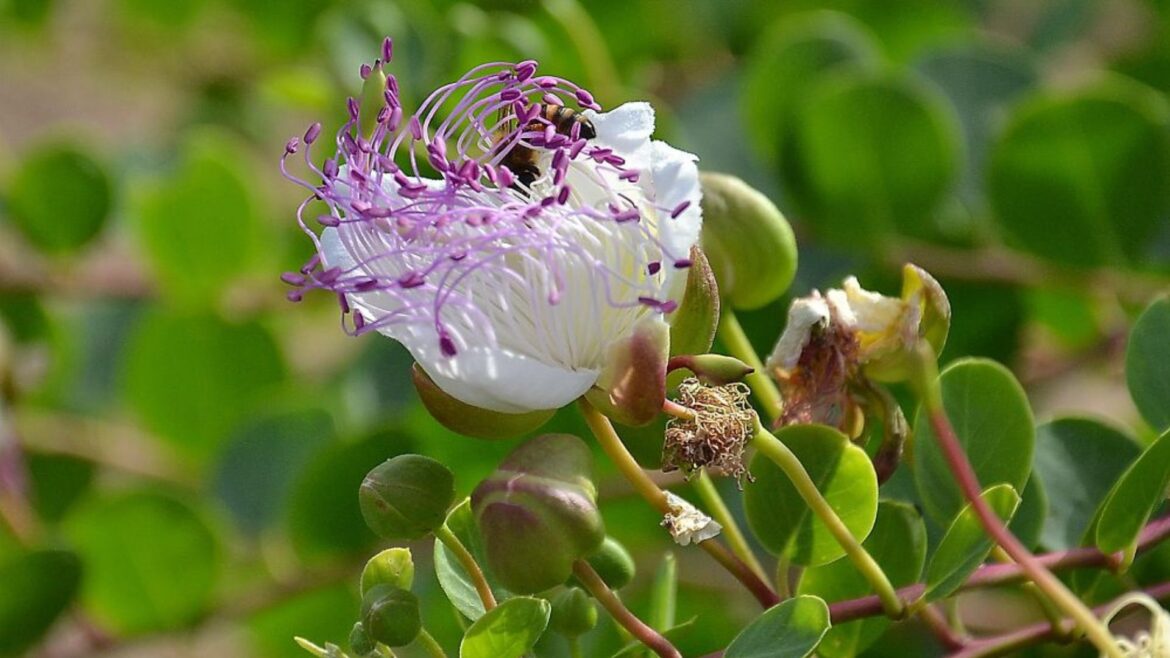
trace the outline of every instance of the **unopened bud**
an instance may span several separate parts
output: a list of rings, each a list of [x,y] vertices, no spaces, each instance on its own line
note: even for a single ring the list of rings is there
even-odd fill
[[[567,638],[573,638],[581,636],[594,628],[598,620],[598,613],[595,602],[585,591],[577,587],[567,587],[552,600],[552,609],[549,626],[553,631]]]
[[[688,270],[685,290],[679,307],[669,315],[670,327],[670,355],[697,354],[707,352],[713,343],[719,320],[720,308],[720,297],[715,275],[705,254],[699,246],[692,246],[689,259],[691,264]]]
[[[360,585],[363,594],[378,585],[390,585],[403,589],[411,589],[415,571],[410,549],[401,547],[394,547],[382,551],[367,562],[361,574]]]
[[[351,651],[359,657],[363,657],[372,654],[376,649],[376,642],[369,636],[361,622],[357,622],[354,626],[349,636],[349,644]]]
[[[636,573],[636,567],[632,556],[622,544],[612,537],[607,536],[599,548],[593,553],[586,557],[586,560],[611,590],[619,590],[632,581]]]
[[[390,647],[400,647],[411,643],[418,635],[422,627],[417,597],[410,591],[388,585],[380,585],[367,592],[363,598],[361,614],[363,627],[369,638]]]
[[[716,275],[720,293],[735,308],[752,309],[761,307],[777,299],[787,290],[795,275],[797,262],[795,238],[790,226],[777,207],[766,197],[740,179],[726,174],[701,173],[703,221],[701,240],[703,248]]]
[[[454,484],[452,472],[440,463],[427,457],[412,454],[397,456],[374,468],[365,478],[359,490],[359,501],[362,514],[368,526],[377,534],[386,539],[405,540],[418,539],[430,533],[441,525],[454,498]]]
[[[472,406],[449,395],[436,385],[419,365],[415,364],[412,369],[413,382],[426,409],[444,427],[465,436],[488,440],[516,438],[536,430],[551,418],[556,410],[541,410],[518,414],[504,413]]]
[[[755,370],[751,366],[736,358],[717,354],[698,354],[696,355],[685,355],[674,357],[669,361],[669,369],[685,368],[695,374],[699,381],[705,384],[719,386],[741,381]]]
[[[641,320],[630,336],[611,345],[604,365],[596,383],[586,394],[587,400],[606,415],[625,425],[638,426],[651,422],[660,412],[665,399],[666,385],[666,368],[669,354],[670,328],[655,313]]]

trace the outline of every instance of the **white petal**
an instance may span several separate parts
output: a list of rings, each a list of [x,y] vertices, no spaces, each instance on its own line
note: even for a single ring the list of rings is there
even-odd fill
[[[594,370],[570,370],[543,363],[535,359],[501,348],[474,346],[461,349],[453,358],[442,354],[433,331],[410,325],[391,325],[382,332],[401,342],[425,371],[444,392],[470,405],[505,413],[519,413],[563,407],[583,395],[595,382],[599,373]]]
[[[701,189],[698,175],[697,156],[675,148],[661,141],[653,141],[651,149],[651,161],[650,172],[652,180],[654,202],[664,210],[661,216],[660,238],[668,251],[678,258],[688,258],[690,249],[699,239],[702,220],[701,207]],[[676,218],[670,218],[670,212],[682,203],[690,201],[690,205]]]
[[[655,128],[655,117],[653,107],[647,102],[628,102],[608,112],[600,114],[587,109],[584,113],[594,125],[596,132],[595,143],[614,149],[617,154],[628,159],[630,154],[637,151],[647,143]]]
[[[344,270],[352,269],[356,264],[351,254],[343,246],[339,232],[336,228],[328,227],[323,230],[320,236],[322,260],[326,268],[338,267]]]
[[[694,543],[696,544],[716,536],[721,532],[722,526],[684,499],[668,491],[665,493],[670,512],[665,517],[662,523],[668,530],[677,544],[684,546]]]
[[[788,319],[783,333],[769,356],[765,365],[770,370],[778,368],[786,370],[790,370],[796,366],[800,356],[808,342],[813,327],[826,327],[831,319],[829,307],[825,300],[818,296],[795,299],[788,312]]]

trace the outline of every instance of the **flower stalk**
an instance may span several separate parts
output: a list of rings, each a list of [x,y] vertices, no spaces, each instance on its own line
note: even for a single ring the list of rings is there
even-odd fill
[[[498,604],[483,572],[472,554],[445,523],[433,532],[436,538],[444,544],[455,556],[470,578],[484,606],[485,611],[493,609]]]
[[[766,415],[773,420],[779,417],[782,412],[783,404],[777,385],[767,376],[764,365],[750,341],[732,309],[728,306],[721,310],[718,335],[732,355],[747,363],[754,371],[745,376],[745,380],[763,408]]]
[[[719,493],[711,477],[705,469],[701,469],[696,477],[691,481],[694,488],[714,519],[721,525],[730,549],[742,562],[746,564],[761,581],[767,581],[767,575],[758,559],[750,547],[742,530]]]
[[[682,654],[663,636],[638,618],[623,605],[621,601],[608,587],[592,567],[585,560],[578,560],[574,565],[574,574],[582,584],[607,611],[617,623],[627,630],[635,638],[663,658],[682,658]]]

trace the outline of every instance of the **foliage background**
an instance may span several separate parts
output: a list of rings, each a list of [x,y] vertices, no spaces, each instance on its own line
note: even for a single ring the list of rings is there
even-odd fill
[[[901,262],[911,259],[937,275],[951,296],[955,322],[943,361],[966,355],[990,356],[1008,364],[1026,385],[1040,421],[1070,412],[1101,417],[1145,442],[1155,433],[1141,421],[1122,383],[1123,342],[1135,313],[1170,280],[1170,9],[1165,0],[841,0],[829,2],[746,0],[498,0],[481,2],[361,0],[0,0],[0,508],[12,525],[0,524],[0,656],[299,656],[291,635],[342,642],[356,614],[356,573],[378,544],[356,511],[356,486],[369,467],[404,450],[429,454],[451,467],[466,494],[512,445],[463,439],[440,428],[422,411],[407,377],[409,357],[391,341],[342,335],[333,300],[314,296],[297,306],[285,302],[277,273],[298,267],[311,246],[292,221],[302,191],[280,178],[276,163],[286,140],[319,119],[329,133],[342,123],[345,96],[358,92],[358,65],[375,57],[383,34],[395,37],[395,71],[408,100],[486,60],[538,58],[543,69],[589,86],[604,105],[648,97],[658,108],[658,136],[701,156],[701,167],[738,174],[776,200],[797,230],[802,253],[796,295],[856,273],[868,287],[892,292]],[[701,626],[679,642],[687,654],[715,650],[755,614],[752,602],[695,552],[680,551],[681,619],[700,614]],[[663,549],[656,518],[611,472],[600,474],[609,530],[635,551],[641,574],[627,594],[636,607]],[[426,624],[452,649],[459,629],[428,570],[429,546],[415,546]],[[972,615],[989,628],[1015,624],[1037,611],[1010,593],[970,596]],[[758,349],[766,351],[782,327],[787,299],[742,316]],[[938,654],[918,629],[907,625],[871,649],[874,655]],[[902,476],[882,488],[888,498],[915,499]],[[608,627],[595,638],[597,655],[618,641]],[[654,462],[653,437],[635,440],[641,458]],[[555,427],[582,433],[572,414],[561,414]],[[1170,562],[1155,554],[1150,570]],[[550,641],[540,655],[563,650]]]

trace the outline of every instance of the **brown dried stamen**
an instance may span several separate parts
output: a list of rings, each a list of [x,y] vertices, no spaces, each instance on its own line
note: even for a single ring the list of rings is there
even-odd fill
[[[754,431],[757,416],[748,401],[750,389],[740,382],[721,386],[706,386],[694,378],[688,378],[680,384],[677,402],[693,413],[689,418],[674,417],[667,423],[663,453],[663,471],[683,470],[688,476],[699,468],[708,467],[739,479],[747,472],[743,462],[743,454],[746,443]]]

